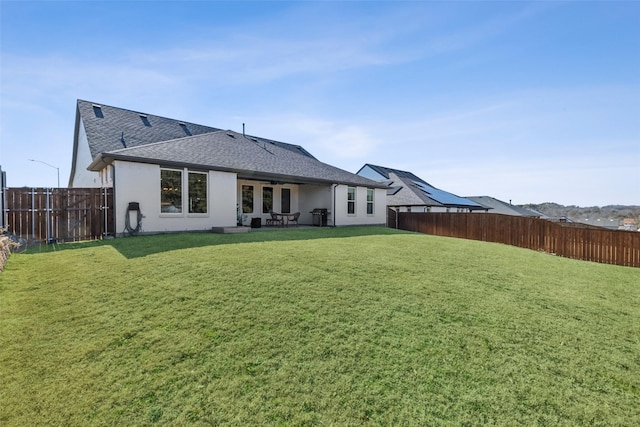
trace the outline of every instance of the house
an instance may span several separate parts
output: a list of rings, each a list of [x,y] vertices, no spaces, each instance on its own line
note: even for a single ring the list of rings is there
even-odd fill
[[[623,219],[620,225],[619,229],[623,230],[632,231],[640,231],[637,221],[633,218],[626,218],[624,219]]]
[[[72,168],[69,187],[113,187],[115,224],[117,235],[138,228],[137,218],[142,218],[142,232],[150,233],[232,227],[238,224],[249,225],[265,224],[271,212],[290,213],[300,212],[299,223],[331,226],[384,224],[386,220],[386,189],[384,185],[319,161],[305,149],[299,146],[244,134],[85,101],[78,100],[77,105]]]
[[[377,181],[386,186],[387,205],[403,212],[470,212],[486,208],[475,202],[434,187],[410,172],[369,164],[365,164],[357,173],[357,175]]]
[[[475,202],[484,207],[483,211],[478,210],[477,212],[488,212],[507,215],[539,218],[543,216],[541,213],[514,205],[489,196],[467,196],[466,198]]]

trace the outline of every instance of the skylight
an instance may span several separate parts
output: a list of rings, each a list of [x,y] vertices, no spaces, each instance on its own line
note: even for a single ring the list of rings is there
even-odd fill
[[[93,111],[94,113],[97,118],[104,118],[104,116],[100,105],[94,104],[92,105]]]

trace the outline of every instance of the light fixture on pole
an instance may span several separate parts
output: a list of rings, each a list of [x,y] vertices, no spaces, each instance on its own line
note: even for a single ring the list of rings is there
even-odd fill
[[[28,159],[29,161],[41,163],[57,170],[57,188],[60,188],[60,184],[59,169],[58,167],[54,166],[43,161],[32,159]]]

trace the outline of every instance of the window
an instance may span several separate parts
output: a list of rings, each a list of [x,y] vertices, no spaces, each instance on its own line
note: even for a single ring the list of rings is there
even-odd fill
[[[242,185],[242,213],[253,213],[253,186],[249,185]]]
[[[374,190],[372,189],[367,189],[367,214],[370,215],[374,214]]]
[[[356,189],[353,187],[348,187],[347,208],[347,213],[350,214],[355,214],[356,210]]]
[[[182,171],[178,170],[161,169],[161,213],[182,213]]]
[[[291,190],[288,188],[282,188],[281,191],[281,212],[284,213],[291,213]]]
[[[272,211],[273,209],[273,187],[263,187],[262,206],[262,212],[264,213],[268,213]]]
[[[188,177],[189,210],[189,213],[207,213],[207,174],[198,172],[189,172]]]

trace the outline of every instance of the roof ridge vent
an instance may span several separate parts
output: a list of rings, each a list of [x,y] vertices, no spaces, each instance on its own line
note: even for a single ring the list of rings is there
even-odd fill
[[[192,132],[189,130],[185,122],[179,121],[178,124],[183,131],[184,131],[187,136],[193,136]]]

